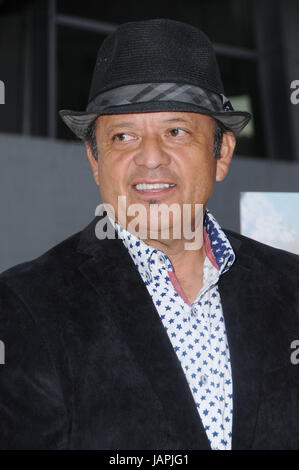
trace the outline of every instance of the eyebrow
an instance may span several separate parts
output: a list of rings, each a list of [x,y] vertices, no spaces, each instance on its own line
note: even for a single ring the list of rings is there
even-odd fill
[[[135,127],[135,124],[131,122],[127,121],[123,121],[115,124],[110,124],[112,125],[108,126],[107,131],[110,132],[114,129],[116,128],[123,127],[131,127],[131,128]]]
[[[165,120],[164,119],[163,123],[180,122],[189,123],[189,120],[187,120],[183,118],[173,118]]]
[[[121,122],[109,125],[107,129],[107,133],[109,133],[113,131],[115,129],[123,127],[128,127],[132,128],[136,127],[136,124],[130,121],[121,121]],[[190,121],[183,118],[177,117],[179,118],[174,118],[163,120],[162,123],[177,123],[181,122],[186,123],[190,123]]]

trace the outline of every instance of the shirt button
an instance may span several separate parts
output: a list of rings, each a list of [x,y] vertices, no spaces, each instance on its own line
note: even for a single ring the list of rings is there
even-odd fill
[[[152,277],[149,271],[146,271],[145,273],[145,277],[147,282],[151,282],[152,278]]]
[[[208,380],[208,376],[205,374],[201,376],[200,379],[200,385],[204,385],[206,384]]]
[[[196,316],[198,314],[198,310],[196,306],[194,304],[191,308],[191,312],[192,316]]]
[[[164,255],[160,254],[158,256],[158,260],[161,265],[164,265],[166,261],[166,259]]]

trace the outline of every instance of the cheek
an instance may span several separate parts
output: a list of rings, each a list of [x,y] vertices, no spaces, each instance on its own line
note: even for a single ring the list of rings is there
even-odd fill
[[[199,194],[209,193],[214,184],[215,180],[216,172],[216,164],[212,156],[208,153],[202,154],[197,153],[192,159],[190,157],[185,159],[180,168],[180,173],[183,183],[184,190],[191,194],[195,196]]]
[[[100,188],[102,188],[102,193],[104,192],[111,197],[115,197],[116,196],[124,193],[126,186],[126,182],[128,171],[125,159],[123,159],[114,155],[105,155],[102,159],[99,166],[99,178]]]

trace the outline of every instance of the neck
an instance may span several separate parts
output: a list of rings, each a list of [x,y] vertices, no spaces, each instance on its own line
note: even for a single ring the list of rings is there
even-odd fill
[[[186,249],[185,244],[190,242],[190,240],[161,240],[145,239],[145,243],[164,252],[169,258],[174,268],[177,277],[181,277],[185,276],[188,278],[194,276],[202,275],[204,261],[206,254],[204,243],[199,247],[195,249]]]
[[[203,268],[206,255],[203,234],[204,227],[203,222],[200,228],[201,236],[188,240],[186,238],[176,239],[165,239],[161,237],[156,239],[151,238],[141,239],[148,245],[161,251],[167,255],[170,260],[174,270],[174,275],[190,304],[194,301],[203,283]]]

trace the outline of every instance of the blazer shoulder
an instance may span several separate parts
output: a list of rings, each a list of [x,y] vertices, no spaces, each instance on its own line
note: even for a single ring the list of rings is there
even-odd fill
[[[58,244],[48,250],[41,255],[33,259],[16,265],[6,270],[0,274],[0,283],[8,285],[13,291],[15,286],[21,285],[24,281],[28,286],[31,282],[36,284],[36,286],[40,283],[45,282],[49,284],[52,280],[71,269],[74,262],[74,255],[76,252],[76,248],[80,239],[81,231],[70,236]]]
[[[273,247],[250,238],[230,230],[224,229],[224,231],[232,245],[233,249],[235,247],[247,257],[260,263],[264,268],[275,271],[277,273],[285,275],[291,275],[299,280],[299,255],[289,252],[289,251]]]

